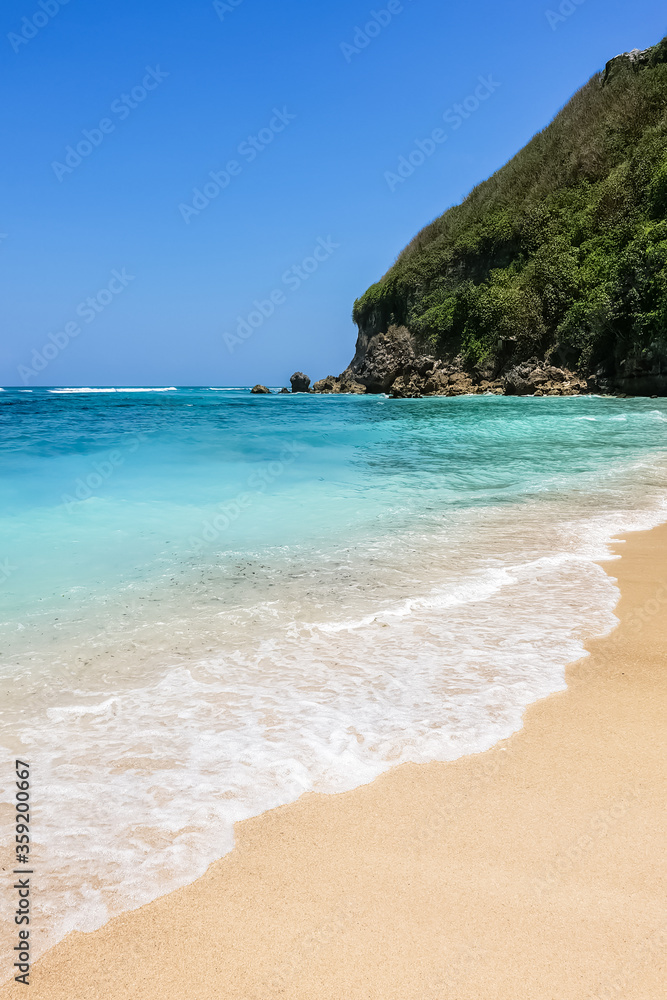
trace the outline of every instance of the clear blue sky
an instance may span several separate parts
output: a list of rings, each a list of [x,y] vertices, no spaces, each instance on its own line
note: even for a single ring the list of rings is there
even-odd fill
[[[68,0],[5,0],[0,18],[0,68],[3,92],[0,233],[1,318],[0,385],[211,385],[284,384],[296,368],[316,378],[341,371],[352,357],[356,332],[350,317],[353,300],[382,275],[415,232],[509,159],[607,59],[621,51],[656,43],[667,31],[664,4],[644,0],[564,0],[559,21],[557,0],[471,0],[467,3],[420,0],[387,1],[239,0],[150,0]],[[385,176],[438,126],[448,137],[406,181],[390,185]],[[457,129],[442,114],[474,93],[481,76],[500,84]],[[268,316],[252,316],[251,336],[237,337],[238,320],[254,312],[256,300]],[[194,189],[216,191],[210,172],[227,185],[205,206],[205,194],[193,205]],[[20,377],[18,366],[30,367],[49,343],[40,373]],[[355,29],[369,23],[374,9],[377,24],[355,40]]]

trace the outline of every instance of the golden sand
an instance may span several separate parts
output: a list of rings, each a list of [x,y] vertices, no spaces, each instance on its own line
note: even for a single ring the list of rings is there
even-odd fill
[[[568,689],[528,709],[523,730],[488,752],[446,764],[405,765],[352,792],[331,796],[314,794],[236,826],[237,847],[192,885],[115,919],[94,934],[72,934],[33,966],[31,989],[11,983],[0,991],[0,999],[29,996],[31,1000],[311,1000],[587,1000],[663,1000],[667,994],[667,772],[665,750],[667,685],[667,525],[617,544],[622,560],[604,564],[621,586],[620,625],[610,637],[589,643],[590,657],[569,668]]]

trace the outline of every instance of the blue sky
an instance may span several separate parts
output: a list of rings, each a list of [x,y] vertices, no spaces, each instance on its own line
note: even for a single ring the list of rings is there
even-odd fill
[[[0,70],[3,88],[0,229],[0,385],[281,385],[299,368],[316,378],[343,370],[353,354],[356,331],[350,319],[353,300],[385,272],[410,237],[510,158],[607,59],[621,51],[653,44],[667,32],[664,5],[644,0],[522,0],[447,4],[439,0],[340,0],[336,3],[263,0],[98,0],[5,0],[0,18]],[[413,156],[414,172],[404,165],[420,141],[425,152]],[[444,113],[467,100],[465,116]],[[423,143],[439,127],[447,140]]]

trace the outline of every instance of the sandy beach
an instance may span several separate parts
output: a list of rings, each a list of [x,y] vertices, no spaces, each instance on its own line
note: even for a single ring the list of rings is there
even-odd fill
[[[664,997],[667,931],[665,713],[667,705],[667,526],[628,536],[614,547],[623,558],[603,564],[620,586],[619,626],[610,636],[587,644],[591,655],[568,669],[568,689],[533,706],[525,713],[523,729],[488,752],[446,764],[402,765],[367,786],[337,796],[312,795],[236,826],[237,847],[194,884],[113,920],[94,934],[72,934],[32,967],[31,1000],[267,1000],[274,997],[344,1000],[581,1000],[585,998],[651,1000]],[[10,983],[0,990],[1,999],[27,995],[23,986]]]

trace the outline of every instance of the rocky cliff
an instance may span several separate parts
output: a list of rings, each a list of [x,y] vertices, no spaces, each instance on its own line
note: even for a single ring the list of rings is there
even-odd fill
[[[386,392],[398,396],[487,392],[554,395],[593,391],[651,395],[667,393],[667,38],[653,48],[616,56],[574,96],[552,123],[491,178],[473,190],[466,200],[420,231],[381,280],[355,303],[353,315],[359,331],[355,356],[344,373],[316,382],[314,392]]]

